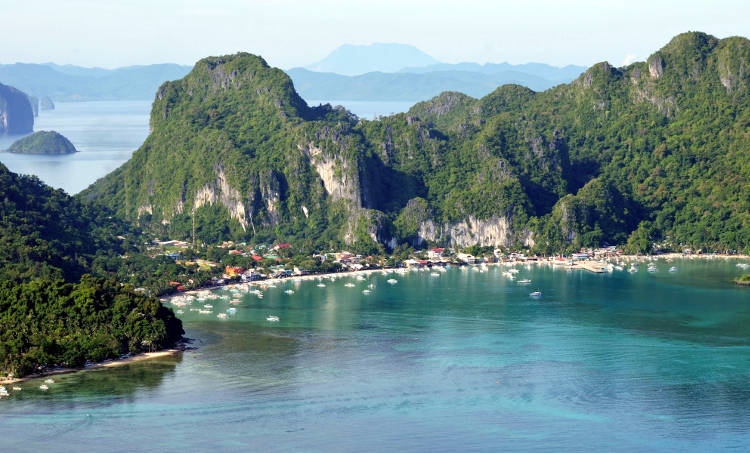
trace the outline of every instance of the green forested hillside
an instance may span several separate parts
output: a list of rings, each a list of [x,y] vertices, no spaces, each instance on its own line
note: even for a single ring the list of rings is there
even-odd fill
[[[81,197],[100,200],[124,216],[163,234],[206,242],[228,239],[301,241],[318,247],[345,244],[365,250],[400,244],[524,245],[543,253],[606,244],[627,244],[634,251],[642,251],[655,242],[717,250],[750,248],[750,91],[750,42],[744,38],[717,39],[702,33],[684,33],[644,61],[620,69],[600,62],[572,82],[540,93],[506,84],[480,100],[450,92],[414,106],[409,112],[373,121],[360,120],[347,112],[326,107],[308,108],[295,92],[289,77],[257,57],[245,54],[202,59],[184,79],[162,85],[152,108],[152,133],[129,162],[82,193]]]
[[[105,279],[97,279],[85,274],[92,271],[95,261],[117,256],[124,248],[117,235],[125,232],[125,227],[106,210],[83,203],[45,185],[35,177],[16,175],[0,164],[0,374],[10,371],[20,376],[46,366],[79,366],[87,361],[118,357],[122,354],[162,348],[174,344],[182,335],[181,324],[169,309],[162,307],[158,299],[136,294],[131,286]]]

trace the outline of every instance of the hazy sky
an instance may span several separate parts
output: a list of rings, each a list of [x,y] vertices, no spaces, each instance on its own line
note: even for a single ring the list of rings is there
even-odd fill
[[[49,62],[108,67],[165,62],[191,64],[204,56],[246,51],[261,55],[272,65],[284,68],[305,65],[319,60],[341,44],[368,44],[374,42],[395,42],[411,44],[444,62],[476,61],[520,63],[534,61],[558,65],[575,64],[588,65],[605,59],[616,65],[644,59],[678,33],[693,30],[705,31],[721,38],[734,35],[750,36],[750,0],[627,0],[490,1],[394,0],[252,0],[0,0],[2,15],[2,43],[0,47],[0,63],[25,62]]]

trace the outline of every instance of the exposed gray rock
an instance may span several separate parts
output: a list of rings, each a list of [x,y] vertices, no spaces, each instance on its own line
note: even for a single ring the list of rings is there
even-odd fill
[[[0,84],[0,134],[14,135],[27,134],[33,132],[34,114],[28,95],[13,87]]]
[[[652,55],[648,60],[649,73],[651,77],[656,79],[660,78],[663,74],[664,69],[663,62],[662,58],[658,55]]]

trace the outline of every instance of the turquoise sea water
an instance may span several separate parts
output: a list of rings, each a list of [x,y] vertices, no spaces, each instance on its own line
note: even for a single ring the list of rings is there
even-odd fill
[[[320,288],[315,281],[287,282],[266,290],[263,300],[252,294],[243,295],[236,314],[223,321],[215,316],[230,306],[228,300],[205,301],[214,305],[212,315],[184,310],[185,330],[199,348],[181,356],[117,368],[58,376],[48,392],[38,390],[39,381],[25,382],[22,391],[0,401],[0,451],[314,451],[692,451],[749,450],[750,441],[750,291],[730,284],[740,272],[733,261],[679,261],[658,263],[659,272],[596,274],[545,267],[520,268],[515,281],[509,281],[496,266],[483,273],[456,267],[435,277],[426,272],[370,276],[365,282],[345,277]],[[542,290],[540,299],[529,298],[530,291]],[[375,286],[370,295],[361,292],[370,282]],[[279,315],[278,323],[265,321],[268,315]],[[525,277],[533,280],[529,286],[516,283]],[[675,264],[679,272],[666,271]]]

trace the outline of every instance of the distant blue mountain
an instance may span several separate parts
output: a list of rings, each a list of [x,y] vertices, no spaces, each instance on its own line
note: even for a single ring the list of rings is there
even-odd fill
[[[153,100],[156,90],[164,81],[180,79],[189,72],[192,67],[173,64],[159,64],[140,66],[131,66],[114,69],[90,68],[70,65],[13,63],[0,66],[0,83],[10,84],[31,95],[39,97],[48,96],[56,101],[89,100]]]
[[[501,85],[510,84],[522,85],[537,91],[543,91],[557,84],[543,78],[515,71],[509,71],[491,74],[465,71],[440,71],[424,73],[391,73],[373,72],[361,75],[351,76],[329,73],[314,72],[301,68],[296,68],[286,71],[293,81],[297,91],[304,99],[315,100],[361,100],[384,101],[421,101],[430,99],[445,91],[458,91],[471,96],[479,98],[491,92]]]
[[[357,45],[345,44],[337,48],[322,60],[318,62],[304,67],[310,71],[334,73],[344,75],[359,75],[371,72],[395,72],[405,67],[414,66],[424,66],[438,64],[437,60],[413,46],[404,44],[388,43],[375,43],[368,45]]]
[[[554,84],[566,83],[574,79],[588,68],[584,66],[569,65],[562,67],[557,67],[542,63],[528,63],[515,65],[508,63],[489,63],[485,64],[471,63],[459,63],[455,64],[443,63],[421,66],[411,66],[400,69],[399,72],[408,73],[424,73],[450,71],[463,71],[480,73],[485,74],[497,74],[509,72],[521,73],[541,78],[556,83]]]
[[[462,63],[454,64],[442,63],[413,46],[402,44],[345,45],[335,50],[321,61],[303,68],[294,68],[287,71],[301,96],[306,99],[325,100],[419,101],[426,100],[445,91],[457,91],[476,97],[482,97],[501,85],[508,84],[522,85],[536,91],[543,91],[556,85],[572,81],[587,68],[582,66],[557,67],[541,63],[530,63],[515,65],[507,63]]]

